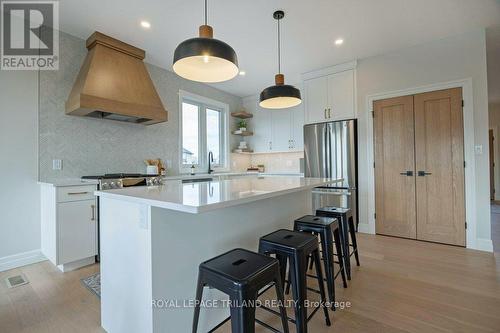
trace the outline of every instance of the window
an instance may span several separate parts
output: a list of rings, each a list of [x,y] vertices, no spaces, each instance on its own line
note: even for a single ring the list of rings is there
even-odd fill
[[[181,91],[180,94],[181,133],[180,138],[181,158],[181,172],[189,172],[193,164],[198,172],[202,172],[208,170],[208,155],[211,151],[213,155],[212,169],[226,170],[228,165],[227,125],[228,109],[227,105],[206,98]]]

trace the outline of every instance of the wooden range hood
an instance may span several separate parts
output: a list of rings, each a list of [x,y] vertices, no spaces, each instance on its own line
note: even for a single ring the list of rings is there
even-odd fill
[[[149,125],[167,121],[167,112],[164,108],[143,61],[145,57],[145,51],[98,32],[94,32],[86,41],[88,53],[78,75],[66,104],[66,115],[84,116]]]

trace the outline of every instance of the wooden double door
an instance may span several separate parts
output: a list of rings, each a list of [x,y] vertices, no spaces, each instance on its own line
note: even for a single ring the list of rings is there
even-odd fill
[[[465,246],[465,229],[464,158],[462,92],[461,88],[438,91],[375,101],[374,106],[375,195],[376,221],[376,233],[386,235]]]

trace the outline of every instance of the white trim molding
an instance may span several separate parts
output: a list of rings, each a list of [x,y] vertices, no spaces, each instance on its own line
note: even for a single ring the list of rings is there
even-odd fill
[[[493,252],[493,245],[492,240],[481,238],[477,238],[476,249],[478,250],[490,252]]]
[[[325,76],[345,71],[349,70],[356,69],[357,65],[357,60],[353,60],[353,61],[343,63],[328,67],[304,73],[301,76],[303,81]]]
[[[374,94],[366,96],[366,110],[368,110],[367,121],[367,134],[366,138],[367,156],[367,162],[365,171],[368,176],[368,226],[359,225],[361,230],[365,230],[369,233],[375,234],[375,178],[373,165],[374,161],[373,140],[373,119],[370,114],[373,110],[373,102],[377,100],[447,89],[461,87],[462,91],[464,103],[463,111],[464,125],[464,156],[466,164],[465,173],[465,196],[467,228],[466,233],[466,248],[479,249],[480,244],[482,248],[488,248],[484,241],[477,239],[476,202],[475,177],[476,173],[475,168],[474,139],[473,96],[472,81],[471,77],[466,79],[434,84],[389,92]]]
[[[230,149],[230,108],[228,104],[199,95],[182,90],[179,90],[178,96],[179,98],[179,135],[178,139],[179,151],[179,174],[187,174],[191,172],[191,168],[182,163],[182,153],[183,149],[182,144],[182,104],[185,99],[190,100],[194,103],[198,103],[204,107],[211,107],[216,108],[222,111],[222,118],[221,131],[223,134],[221,145],[223,150],[221,152],[223,162],[222,165],[214,165],[213,168],[215,172],[223,172],[230,171],[231,162]],[[196,167],[196,173],[203,173],[207,171],[208,164],[205,160],[207,157],[208,152],[206,150],[206,139],[202,137],[199,138],[200,152],[200,162]],[[206,124],[204,117],[200,121],[200,126],[204,127]]]
[[[41,250],[34,250],[21,253],[0,258],[0,272],[12,269],[31,264],[47,260],[47,258],[42,254]]]

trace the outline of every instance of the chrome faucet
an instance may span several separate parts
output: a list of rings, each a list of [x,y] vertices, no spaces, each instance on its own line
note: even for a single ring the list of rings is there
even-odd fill
[[[208,154],[208,174],[211,174],[214,170],[211,169],[211,163],[215,162],[214,161],[213,154],[211,151]]]

